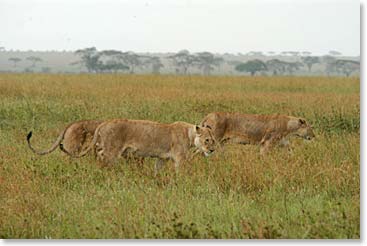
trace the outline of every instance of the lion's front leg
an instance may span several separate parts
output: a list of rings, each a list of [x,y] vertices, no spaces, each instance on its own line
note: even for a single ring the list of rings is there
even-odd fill
[[[290,144],[289,140],[286,138],[282,138],[279,143],[279,146],[287,149],[288,153],[292,154],[292,152],[293,152],[291,147]]]
[[[282,139],[282,136],[278,134],[272,133],[267,133],[263,138],[260,143],[260,154],[263,155],[267,153],[272,147]]]
[[[173,158],[176,175],[179,171],[180,164],[181,166],[183,162],[187,159],[185,155],[184,154],[181,154],[177,155],[174,157]]]
[[[120,156],[118,148],[111,148],[111,146],[107,146],[103,144],[102,144],[98,146],[97,151],[97,158],[100,163],[103,167],[109,167],[115,164]]]
[[[285,138],[282,138],[279,143],[279,146],[282,147],[288,147],[289,145],[289,140]]]
[[[156,160],[155,165],[154,175],[155,177],[162,168],[165,164],[166,162],[166,160],[160,158]]]

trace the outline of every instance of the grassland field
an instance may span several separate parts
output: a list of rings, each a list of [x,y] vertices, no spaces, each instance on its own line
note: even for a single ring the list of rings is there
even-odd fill
[[[125,75],[57,75],[32,74],[0,74],[0,238],[243,238],[360,238],[360,77],[345,78],[337,77],[232,77]],[[313,125],[317,138],[310,142],[299,139],[291,139],[292,153],[278,147],[265,156],[260,156],[258,146],[229,145],[208,158],[197,156],[190,162],[182,166],[176,176],[171,161],[155,178],[153,159],[147,159],[142,169],[133,161],[122,161],[111,168],[101,168],[91,155],[80,159],[71,159],[58,150],[46,156],[36,156],[29,150],[25,140],[28,132],[33,129],[32,144],[38,148],[45,148],[50,146],[63,128],[70,122],[83,119],[106,119],[117,118],[146,119],[163,122],[184,121],[198,124],[206,114],[216,111],[226,111],[261,114],[285,114],[304,117]]]

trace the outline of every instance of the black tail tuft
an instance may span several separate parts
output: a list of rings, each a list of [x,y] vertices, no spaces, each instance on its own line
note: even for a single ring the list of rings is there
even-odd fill
[[[29,140],[32,136],[32,131],[30,131],[27,136],[27,141],[29,141]]]

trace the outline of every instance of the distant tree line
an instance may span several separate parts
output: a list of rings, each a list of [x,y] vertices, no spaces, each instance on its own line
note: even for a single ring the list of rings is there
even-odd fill
[[[94,47],[90,48],[82,49],[76,51],[75,54],[79,56],[81,61],[72,63],[72,65],[82,64],[89,72],[101,73],[108,72],[126,72],[133,74],[136,68],[148,69],[152,74],[159,74],[162,67],[164,67],[160,57],[152,56],[139,55],[133,52],[124,52],[116,50],[107,50],[99,51]],[[176,74],[188,74],[190,68],[195,67],[200,69],[204,75],[210,75],[211,71],[220,66],[220,64],[224,62],[223,58],[214,56],[211,52],[202,52],[194,54],[190,54],[188,50],[183,50],[175,54],[167,57],[175,68]]]
[[[117,50],[106,50],[98,51],[95,47],[76,50],[74,53],[80,59],[69,63],[70,66],[78,67],[79,71],[84,70],[89,73],[128,73],[132,74],[143,71],[155,74],[161,74],[161,69],[166,66],[176,74],[180,74],[185,75],[200,72],[204,75],[211,75],[214,70],[218,75],[224,65],[239,73],[248,74],[252,76],[259,75],[295,75],[301,71],[308,73],[312,73],[315,65],[322,66],[324,73],[328,75],[343,75],[348,76],[360,70],[360,62],[355,60],[342,59],[338,57],[342,54],[337,51],[330,51],[328,55],[320,56],[312,56],[310,52],[304,51],[300,52],[292,51],[285,51],[280,53],[281,58],[272,58],[276,53],[272,51],[267,52],[269,56],[260,51],[251,51],[244,55],[238,54],[239,60],[231,60],[225,59],[226,55],[216,55],[210,52],[205,52],[191,53],[187,50],[182,50],[176,53],[171,53],[165,56],[145,55],[140,54],[130,51],[125,52]],[[29,63],[24,72],[32,72],[37,65],[46,61],[36,56],[28,56],[24,60]],[[11,57],[7,60],[12,63],[12,67],[16,69],[19,63],[24,61],[18,57]],[[40,71],[46,73],[51,72],[51,67],[41,67]],[[289,57],[293,59],[283,59]],[[247,60],[245,63],[241,59]]]
[[[354,72],[360,71],[360,62],[351,60],[337,59],[331,56],[325,56],[321,58],[314,56],[307,56],[305,57],[301,57],[301,62],[290,62],[284,61],[277,59],[272,59],[267,61],[263,61],[258,59],[250,60],[244,63],[238,62],[235,66],[235,70],[239,72],[245,72],[249,73],[253,76],[257,73],[263,73],[269,72],[273,75],[293,75],[295,71],[299,70],[303,67],[307,67],[309,73],[311,72],[312,66],[318,63],[324,63],[326,68],[325,67],[325,71],[327,75],[336,74],[343,74],[346,76],[350,76]]]
[[[35,56],[31,56],[24,59],[26,60],[30,62],[31,62],[30,67],[34,67],[37,65],[35,64],[44,61],[40,58]],[[9,61],[13,62],[13,67],[17,67],[17,63],[21,62],[23,60],[17,57],[12,57],[8,59]]]

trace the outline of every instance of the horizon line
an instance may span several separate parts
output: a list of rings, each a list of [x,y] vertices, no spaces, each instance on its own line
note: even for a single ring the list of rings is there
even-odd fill
[[[303,51],[297,50],[272,51],[272,50],[265,51],[257,50],[253,50],[245,52],[239,52],[241,51],[233,52],[228,51],[226,52],[217,52],[204,50],[200,51],[191,51],[188,49],[181,49],[177,51],[135,51],[131,50],[111,49],[99,49],[94,46],[89,47],[81,48],[82,49],[94,47],[99,51],[108,50],[112,50],[128,52],[141,53],[157,53],[161,54],[170,53],[177,53],[181,51],[186,50],[190,52],[192,54],[204,52],[209,52],[213,54],[218,54],[225,55],[223,54],[240,55],[245,55],[252,52],[260,52],[264,55],[266,56],[270,56],[283,55],[280,53],[287,52],[297,52],[301,53],[306,52],[310,52],[310,54],[308,55],[314,56],[318,56],[331,55],[329,52],[332,51],[338,51],[332,49],[327,52],[320,54],[322,52],[315,52],[304,50]],[[71,52],[73,53],[81,49],[70,50],[72,49],[57,49],[39,50],[27,49],[29,50],[23,49],[7,49],[4,47],[0,46],[0,48],[4,48],[0,50],[0,52]],[[332,55],[333,56],[341,56],[356,57],[360,57],[360,54],[355,55],[349,54],[344,54],[340,52],[342,54],[338,55]],[[274,54],[269,54],[270,52],[274,52]],[[298,56],[302,56],[300,53]]]

